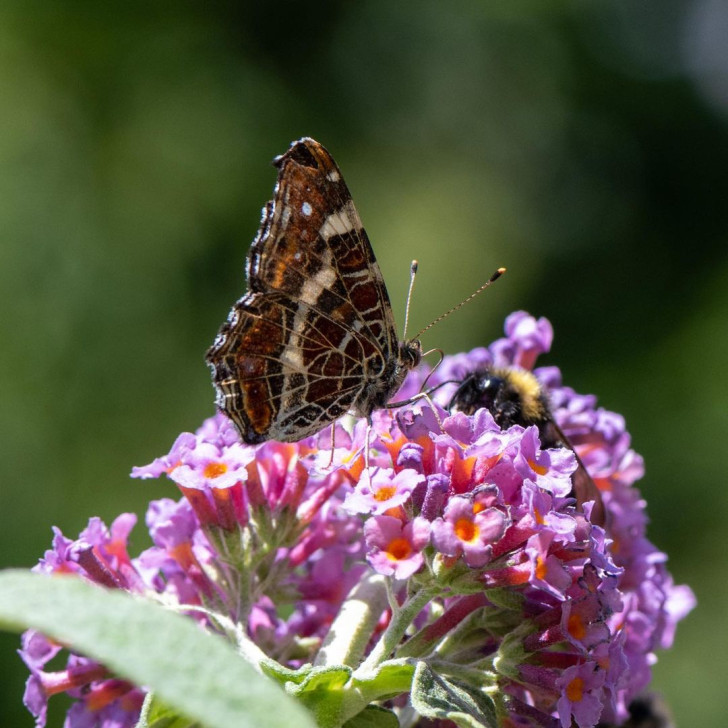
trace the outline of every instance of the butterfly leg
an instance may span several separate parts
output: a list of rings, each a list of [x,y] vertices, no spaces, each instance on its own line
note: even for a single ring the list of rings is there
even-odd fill
[[[416,402],[423,399],[428,403],[437,421],[440,430],[444,433],[444,429],[442,421],[437,410],[437,408],[430,396],[429,391],[424,392],[419,392],[412,397],[401,401],[388,403],[386,406],[388,409],[397,408],[415,403]]]
[[[331,425],[331,438],[330,445],[331,451],[330,459],[326,467],[326,470],[330,470],[333,466],[335,454],[335,427],[336,423],[334,421]]]
[[[372,483],[371,478],[371,472],[369,462],[370,440],[371,433],[373,428],[373,422],[371,416],[367,416],[367,427],[365,437],[365,451],[364,449],[365,466],[369,479],[369,486],[371,487]]]

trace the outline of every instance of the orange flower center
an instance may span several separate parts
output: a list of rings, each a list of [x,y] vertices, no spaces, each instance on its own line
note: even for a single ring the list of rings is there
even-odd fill
[[[203,472],[204,477],[209,479],[213,479],[227,472],[228,468],[227,464],[220,462],[210,462],[204,467]]]
[[[409,556],[411,552],[411,546],[408,540],[404,538],[397,538],[390,542],[387,547],[387,554],[390,560],[395,561],[403,560]]]
[[[535,473],[539,475],[544,475],[548,472],[548,468],[544,466],[538,464],[534,461],[528,459],[528,464]]]
[[[375,500],[381,502],[386,501],[390,499],[395,495],[396,491],[396,487],[391,485],[387,486],[380,487],[373,495]]]
[[[571,614],[568,621],[568,632],[576,639],[583,639],[586,635],[586,626],[580,616],[576,614]]]
[[[566,696],[570,702],[575,703],[580,702],[583,697],[583,690],[584,686],[583,679],[579,677],[575,677],[566,687]]]
[[[455,524],[454,529],[455,533],[460,540],[471,543],[476,541],[479,536],[479,529],[473,521],[469,519],[461,518]]]

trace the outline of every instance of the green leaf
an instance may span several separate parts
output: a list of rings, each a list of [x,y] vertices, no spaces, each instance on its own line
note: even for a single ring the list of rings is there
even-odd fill
[[[196,721],[192,721],[180,715],[174,710],[170,708],[149,693],[146,698],[139,721],[136,728],[200,728],[201,724]]]
[[[528,634],[534,631],[535,627],[534,623],[530,620],[526,620],[518,627],[503,637],[497,653],[493,660],[494,669],[501,675],[516,680],[520,678],[518,667],[527,659],[527,654],[524,648],[524,641]]]
[[[285,685],[286,691],[297,698],[310,709],[316,718],[317,725],[323,728],[334,726],[338,727],[359,716],[373,700],[380,700],[406,693],[410,691],[414,665],[412,661],[405,659],[398,659],[382,663],[376,670],[362,678],[353,673],[352,668],[344,665],[306,666],[306,675],[295,674],[296,682],[287,681]]]
[[[351,668],[343,666],[314,667],[300,684],[286,683],[286,690],[289,694],[295,696],[315,714],[316,724],[321,728],[331,728],[341,726],[344,698],[351,694],[343,689],[351,677]]]
[[[304,680],[297,684],[294,683],[287,685],[287,691],[291,694],[300,696],[305,693],[320,692],[341,691],[350,678],[352,670],[348,667],[344,666],[328,666],[313,668],[309,671]]]
[[[480,690],[447,679],[434,673],[425,662],[419,662],[415,670],[411,698],[412,705],[423,717],[435,719],[449,719],[462,728],[497,728],[495,706],[491,699]]]
[[[372,704],[344,724],[343,728],[399,728],[400,723],[396,715],[391,711]]]
[[[374,673],[363,678],[357,677],[356,672],[350,685],[365,702],[370,702],[374,700],[381,700],[401,694],[410,692],[414,669],[414,661],[404,658],[398,658],[381,663]]]
[[[525,600],[522,594],[513,589],[501,588],[492,588],[485,591],[485,595],[491,603],[502,608],[515,611],[520,615],[523,610],[523,604]]]
[[[295,670],[286,667],[271,659],[262,660],[260,666],[262,672],[278,682],[279,684],[284,685],[289,682],[295,684],[302,684],[315,668],[310,664],[306,664]]]
[[[219,637],[203,631],[191,620],[124,592],[106,590],[73,577],[49,577],[21,571],[6,571],[0,575],[0,627],[10,630],[35,629],[99,661],[119,676],[152,689],[166,705],[208,728],[258,728],[263,725],[269,728],[314,728],[315,724],[310,714],[292,700],[271,680],[261,675],[237,654],[231,645]]]

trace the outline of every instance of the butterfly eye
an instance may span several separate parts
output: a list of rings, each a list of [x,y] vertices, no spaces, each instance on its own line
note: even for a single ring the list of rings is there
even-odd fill
[[[420,363],[422,356],[422,348],[419,340],[413,340],[400,343],[400,360],[406,367],[411,368],[415,367]]]

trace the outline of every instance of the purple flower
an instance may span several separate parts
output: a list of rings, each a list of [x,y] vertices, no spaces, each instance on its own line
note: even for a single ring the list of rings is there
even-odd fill
[[[393,469],[373,468],[369,475],[362,478],[351,493],[347,494],[344,504],[344,508],[352,513],[384,514],[391,509],[401,506],[408,501],[413,490],[419,485],[425,483],[425,477],[413,470],[405,469],[396,474]]]
[[[554,498],[549,491],[539,488],[530,478],[523,481],[521,493],[527,517],[535,530],[547,530],[555,534],[559,540],[570,541],[575,539],[575,532],[578,524],[576,518],[571,514],[559,511]],[[524,519],[523,524],[530,523]]]
[[[367,558],[372,567],[381,574],[392,576],[397,579],[405,579],[420,569],[423,564],[422,550],[428,543],[430,536],[430,523],[422,518],[416,518],[412,521],[405,523],[394,517],[381,515],[370,518],[364,525],[364,536],[370,549]]]
[[[491,558],[492,544],[503,536],[507,525],[507,517],[502,510],[492,507],[478,510],[470,499],[463,497],[453,497],[449,502],[445,510],[444,517],[434,521],[432,525],[432,541],[437,550],[450,557],[458,557],[462,554],[467,565],[471,567],[483,567]]]
[[[561,722],[562,728],[570,728],[572,724],[572,716],[580,728],[587,726],[595,726],[599,719],[603,710],[602,695],[602,689],[605,679],[605,673],[595,663],[587,662],[566,669],[556,682],[557,687],[561,688],[561,695],[557,703],[557,708]]]
[[[517,445],[517,451],[514,458],[514,466],[519,474],[526,478],[535,481],[536,485],[558,496],[567,496],[572,488],[570,477],[576,468],[577,463],[573,452],[564,448],[541,450],[537,427],[531,426],[526,429]]]
[[[565,387],[556,366],[533,370],[550,401],[553,417],[570,441],[599,489],[607,515],[605,527],[592,524],[590,507],[580,508],[571,494],[576,458],[571,448],[543,448],[536,426],[501,429],[485,408],[470,416],[446,411],[458,382],[486,364],[532,369],[539,354],[550,350],[553,332],[549,322],[518,311],[506,320],[506,336],[487,347],[445,359],[432,377],[434,407],[424,399],[396,410],[376,410],[369,433],[365,420],[336,423],[332,452],[330,431],[293,443],[241,444],[231,423],[220,414],[206,420],[196,432],[180,434],[168,454],[132,472],[141,478],[165,476],[184,495],[179,501],[167,497],[150,503],[145,521],[154,545],[132,558],[126,545],[136,517],[124,513],[109,526],[94,517],[76,540],[55,529],[52,544],[35,570],[69,574],[116,589],[164,596],[164,602],[205,608],[187,611],[205,629],[216,624],[210,613],[238,624],[269,657],[291,668],[319,661],[323,642],[348,631],[339,624],[349,595],[376,572],[391,578],[389,603],[364,639],[366,660],[435,655],[503,697],[504,726],[595,726],[598,721],[624,722],[630,701],[649,683],[656,649],[671,646],[676,625],[695,605],[689,588],[674,585],[663,554],[647,539],[645,503],[634,484],[643,472],[642,458],[633,451],[623,417],[597,407],[596,399]],[[39,726],[44,726],[48,696],[65,691],[74,699],[67,726],[133,726],[145,691],[109,674],[103,665],[70,653],[64,669],[45,670],[51,659],[60,665],[61,647],[30,631],[24,636],[21,655],[30,670],[25,699]],[[423,366],[409,376],[397,398],[416,395],[428,373]]]
[[[551,547],[554,540],[553,535],[542,530],[540,532],[530,537],[524,552],[530,560],[530,584],[538,589],[550,594],[560,600],[566,599],[566,590],[572,585],[572,577],[562,559],[551,551]]]
[[[498,340],[492,344],[490,348],[495,366],[513,366],[524,369],[532,369],[538,356],[549,351],[553,340],[553,330],[549,321],[544,318],[536,320],[525,312],[519,311],[508,316],[505,325],[506,338]]]
[[[193,452],[198,442],[198,438],[191,433],[185,433],[180,434],[168,454],[156,459],[148,465],[140,467],[134,467],[132,470],[132,477],[136,477],[144,479],[149,478],[156,478],[166,473],[170,473],[172,470],[185,461],[189,453]]]

